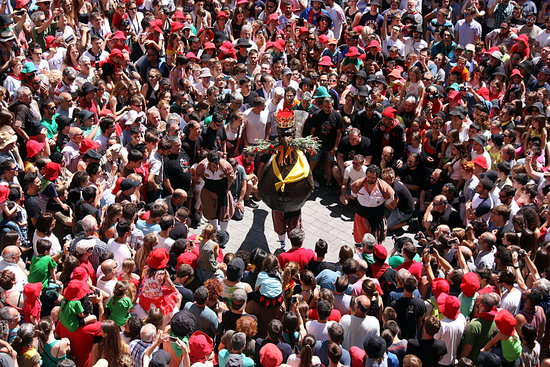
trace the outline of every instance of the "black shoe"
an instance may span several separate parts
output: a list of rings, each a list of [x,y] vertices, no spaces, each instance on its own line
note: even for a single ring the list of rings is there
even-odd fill
[[[251,200],[249,200],[245,201],[244,205],[250,208],[255,209],[259,207],[259,205]]]

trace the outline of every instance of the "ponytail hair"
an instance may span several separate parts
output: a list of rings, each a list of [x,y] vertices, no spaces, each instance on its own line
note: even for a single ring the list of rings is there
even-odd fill
[[[299,367],[310,367],[312,364],[313,353],[313,349],[316,343],[316,340],[314,336],[310,334],[309,334],[304,337],[302,344],[302,350],[300,353],[300,363]]]
[[[35,334],[35,328],[33,324],[25,323],[21,325],[16,337],[12,343],[13,349],[19,354],[23,354],[23,349],[32,345]]]
[[[42,344],[46,343],[48,338],[50,334],[53,329],[53,325],[50,317],[48,315],[47,317],[43,317],[40,322],[39,322],[35,331],[36,335],[39,339]]]

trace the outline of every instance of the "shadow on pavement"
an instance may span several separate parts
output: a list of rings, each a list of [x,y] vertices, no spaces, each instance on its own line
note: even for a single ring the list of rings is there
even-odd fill
[[[253,219],[252,224],[238,250],[245,250],[249,252],[258,247],[270,254],[270,251],[265,234],[264,235],[266,217],[269,213],[265,210],[261,209],[254,209],[253,212]]]

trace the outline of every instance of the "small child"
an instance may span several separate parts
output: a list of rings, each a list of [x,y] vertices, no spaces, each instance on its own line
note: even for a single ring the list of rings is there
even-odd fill
[[[137,290],[139,288],[140,282],[140,276],[133,272],[136,267],[135,261],[131,258],[124,259],[121,268],[123,270],[119,273],[118,280],[121,281],[128,281],[134,284]]]
[[[7,204],[10,210],[16,209],[13,218],[13,219],[18,226],[20,230],[21,236],[21,241],[24,246],[27,246],[28,234],[28,218],[26,210],[19,204],[22,197],[20,188],[15,187],[11,187],[9,192]]]
[[[492,353],[500,357],[504,363],[513,362],[522,356],[522,343],[515,329],[516,325],[516,319],[510,312],[505,309],[500,309],[496,315],[494,320],[499,332],[479,351],[483,353],[493,348]],[[494,347],[500,340],[500,348],[494,348]]]
[[[20,228],[14,220],[16,219],[17,215],[18,208],[14,203],[9,201],[9,197],[11,190],[7,185],[0,185],[0,225],[10,229],[17,232],[23,244],[27,245],[26,242],[23,242],[23,234]]]
[[[283,296],[282,279],[280,273],[279,264],[276,256],[268,253],[262,264],[262,270],[258,275],[255,286],[255,290],[259,292],[259,303],[266,307],[279,305],[283,300]]]
[[[421,136],[419,132],[413,132],[411,138],[411,143],[407,145],[407,149],[406,154],[408,156],[412,153],[416,153],[420,154],[422,153]]]
[[[29,283],[35,283],[39,282],[43,284],[42,288],[44,289],[48,288],[50,280],[55,283],[56,281],[56,275],[55,270],[58,265],[49,254],[52,246],[51,240],[41,239],[37,241],[36,247],[38,255],[32,258],[28,278]]]
[[[129,291],[131,283],[127,281],[121,281],[116,283],[113,291],[113,295],[106,305],[106,309],[110,310],[109,318],[117,323],[121,327],[125,325],[127,321],[131,316],[129,312],[133,307],[132,301],[128,296]]]
[[[31,323],[34,325],[39,325],[42,306],[40,299],[40,297],[42,290],[42,283],[38,282],[36,283],[27,283],[24,288],[23,293],[25,297],[25,304],[23,309],[24,319],[24,323]]]

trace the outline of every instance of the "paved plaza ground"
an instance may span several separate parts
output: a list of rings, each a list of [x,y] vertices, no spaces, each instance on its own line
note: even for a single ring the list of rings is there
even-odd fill
[[[338,257],[338,252],[342,244],[354,244],[352,232],[353,226],[353,218],[355,210],[352,204],[345,206],[339,203],[338,196],[326,193],[323,187],[313,193],[302,209],[303,228],[306,234],[304,247],[314,249],[315,244],[318,239],[324,239],[329,244],[329,251],[326,257],[327,261],[336,261]],[[271,211],[264,202],[258,202],[260,208],[254,209],[246,207],[243,221],[231,221],[228,228],[231,239],[223,252],[234,252],[240,249],[250,251],[258,246],[271,253],[280,247],[277,234],[273,230]],[[384,242],[389,251],[393,246],[393,242],[390,237]],[[191,230],[191,233],[199,233],[201,228]],[[287,239],[286,249],[290,249],[290,243]],[[406,234],[411,237],[411,234]]]

